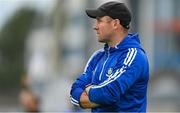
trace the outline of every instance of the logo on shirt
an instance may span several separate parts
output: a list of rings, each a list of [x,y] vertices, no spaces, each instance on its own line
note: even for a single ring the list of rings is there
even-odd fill
[[[108,77],[112,76],[113,70],[112,68],[109,68],[106,74],[107,78]]]

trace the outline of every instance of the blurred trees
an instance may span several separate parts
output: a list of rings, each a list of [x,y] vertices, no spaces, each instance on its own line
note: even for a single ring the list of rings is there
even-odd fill
[[[20,77],[24,72],[24,48],[24,42],[30,31],[32,27],[34,21],[33,21],[36,15],[36,11],[32,9],[27,8],[23,8],[19,10],[7,21],[7,22],[3,27],[0,32],[0,88],[10,89],[11,88],[18,87],[20,82]]]

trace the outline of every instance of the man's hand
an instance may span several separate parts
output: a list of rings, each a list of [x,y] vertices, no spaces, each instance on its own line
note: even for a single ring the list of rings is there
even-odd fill
[[[81,107],[86,108],[94,108],[100,106],[98,104],[91,102],[90,101],[88,95],[86,91],[84,91],[81,95],[80,99],[80,103]]]

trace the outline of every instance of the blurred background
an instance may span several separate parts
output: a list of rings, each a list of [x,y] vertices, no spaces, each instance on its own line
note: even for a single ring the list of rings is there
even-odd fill
[[[72,82],[79,76],[92,53],[103,46],[103,44],[98,43],[93,28],[94,21],[86,16],[85,11],[86,8],[96,8],[101,4],[111,0],[0,0],[0,112],[44,111],[56,112],[61,111],[84,111],[71,105],[69,98],[69,94]],[[180,45],[180,0],[118,0],[127,4],[131,11],[133,16],[130,32],[138,32],[140,36],[142,44],[147,53],[150,64],[150,78],[148,94],[148,112],[175,112],[180,111]]]

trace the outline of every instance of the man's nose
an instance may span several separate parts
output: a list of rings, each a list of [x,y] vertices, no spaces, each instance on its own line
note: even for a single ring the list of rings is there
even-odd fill
[[[97,30],[98,28],[97,22],[96,22],[93,27],[94,30]]]

